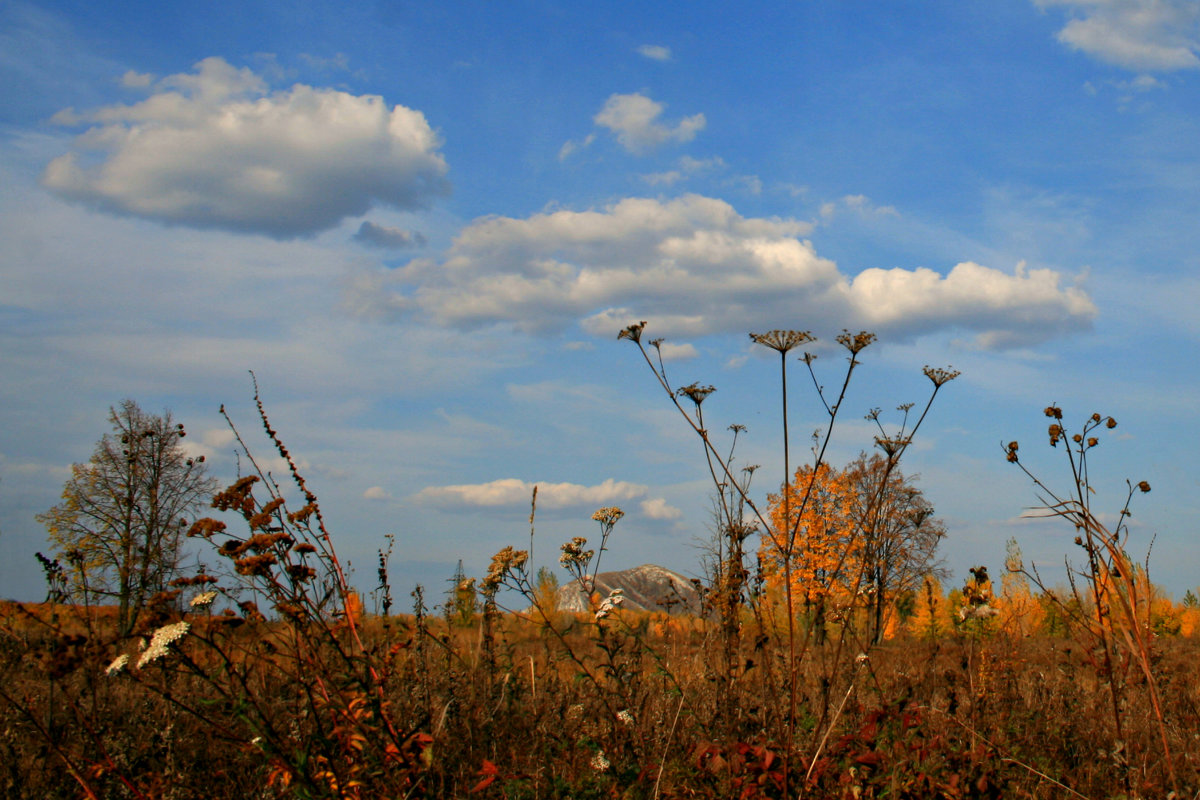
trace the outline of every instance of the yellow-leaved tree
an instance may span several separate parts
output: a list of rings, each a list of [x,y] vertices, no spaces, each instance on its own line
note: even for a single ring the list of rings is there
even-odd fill
[[[918,588],[926,575],[937,573],[936,550],[946,530],[914,482],[881,455],[862,454],[843,469],[800,467],[784,493],[770,496],[771,531],[763,537],[760,554],[768,587],[784,586],[786,554],[791,553],[792,595],[800,600],[819,642],[831,613],[842,619],[862,618],[868,638],[878,643],[887,628],[897,598]]]

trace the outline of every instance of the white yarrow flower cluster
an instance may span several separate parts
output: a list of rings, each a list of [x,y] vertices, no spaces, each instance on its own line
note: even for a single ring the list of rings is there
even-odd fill
[[[624,600],[622,588],[614,588],[601,604],[595,615],[597,621],[602,620],[611,614]]]
[[[634,718],[631,712],[626,709],[617,712],[616,716],[619,722],[626,726],[632,726],[634,723]]]
[[[121,654],[114,659],[106,669],[106,676],[112,677],[122,672],[128,663],[130,658],[128,654]]]
[[[199,594],[192,598],[189,604],[191,608],[196,609],[206,608],[212,605],[217,596],[217,591],[208,591]]]
[[[592,769],[597,772],[603,772],[608,770],[611,765],[610,761],[607,759],[603,751],[598,751],[591,760],[590,764]]]
[[[185,636],[190,629],[190,623],[184,621],[165,626],[155,631],[148,647],[142,654],[137,664],[139,669],[168,654],[170,645]]]

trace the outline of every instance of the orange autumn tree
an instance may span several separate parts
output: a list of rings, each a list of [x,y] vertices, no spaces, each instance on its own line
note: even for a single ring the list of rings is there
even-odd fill
[[[924,576],[937,572],[936,550],[946,530],[918,488],[883,456],[863,454],[840,471],[823,464],[815,471],[807,465],[797,470],[785,498],[783,493],[770,496],[771,532],[763,537],[760,554],[768,587],[782,589],[786,573],[783,561],[789,539],[795,536],[791,569],[793,595],[801,600],[818,642],[823,638],[825,625],[831,614],[847,620],[857,611],[866,610],[865,631],[872,641],[880,641],[896,598],[919,587]]]
[[[828,611],[846,600],[852,589],[859,564],[855,554],[857,543],[852,487],[844,473],[822,463],[815,472],[808,464],[796,470],[793,482],[782,493],[769,495],[771,531],[764,535],[759,552],[767,585],[772,588],[784,588],[785,574],[784,554],[792,550],[791,572],[793,596],[801,600],[818,641],[822,641]],[[794,547],[789,548],[789,539],[793,536]],[[790,513],[791,519],[785,519],[785,513]]]

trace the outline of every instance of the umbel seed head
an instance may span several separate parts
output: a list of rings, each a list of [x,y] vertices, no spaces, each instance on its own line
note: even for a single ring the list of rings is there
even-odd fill
[[[786,329],[774,329],[762,334],[749,333],[750,338],[753,342],[767,347],[783,354],[800,345],[815,341],[815,337],[808,331],[802,331]]]

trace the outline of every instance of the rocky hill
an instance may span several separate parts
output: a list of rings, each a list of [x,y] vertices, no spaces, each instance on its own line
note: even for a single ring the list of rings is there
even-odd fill
[[[674,614],[699,614],[701,606],[700,595],[691,578],[657,565],[648,564],[626,570],[606,572],[597,575],[595,590],[602,598],[607,597],[612,590],[618,588],[623,590],[624,601],[621,605],[622,609],[641,611],[656,611]],[[582,612],[590,610],[588,602],[576,580],[558,589],[558,606],[561,611]]]

